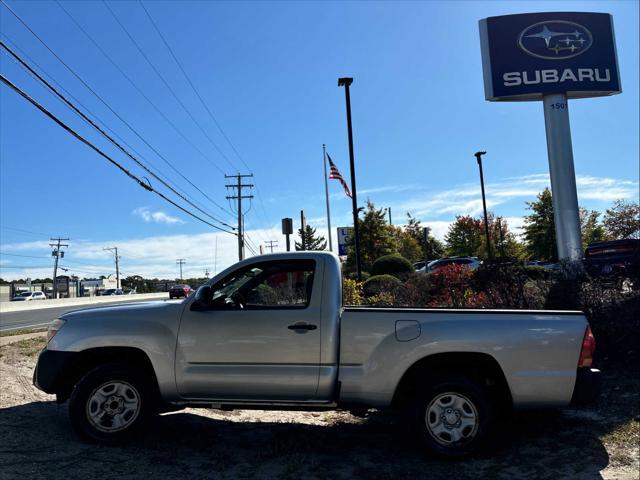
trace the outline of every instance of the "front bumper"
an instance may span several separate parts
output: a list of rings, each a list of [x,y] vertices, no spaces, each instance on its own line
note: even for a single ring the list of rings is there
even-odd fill
[[[584,405],[594,402],[600,394],[602,381],[601,376],[601,371],[593,368],[579,368],[577,374],[573,395],[571,401],[571,405]]]
[[[52,394],[57,393],[57,391],[64,383],[70,372],[69,366],[73,357],[78,354],[74,352],[55,351],[49,350],[45,347],[39,355],[33,377],[33,384],[39,389],[47,393]]]

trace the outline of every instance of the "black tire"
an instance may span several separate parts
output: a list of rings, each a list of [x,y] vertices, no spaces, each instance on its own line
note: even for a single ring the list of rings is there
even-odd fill
[[[490,444],[495,425],[494,407],[487,390],[477,383],[464,376],[450,376],[430,379],[426,385],[419,387],[416,397],[410,406],[407,418],[409,426],[427,452],[444,458],[461,458],[480,451]],[[449,403],[447,396],[456,403]]]
[[[90,371],[77,383],[71,395],[69,405],[69,415],[72,426],[79,436],[88,441],[110,445],[121,443],[130,439],[137,434],[156,409],[156,401],[153,387],[141,372],[129,365],[121,364],[104,364]]]

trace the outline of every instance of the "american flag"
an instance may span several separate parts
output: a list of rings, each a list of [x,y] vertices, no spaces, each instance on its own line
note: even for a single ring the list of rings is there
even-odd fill
[[[330,166],[330,170],[329,179],[336,179],[340,182],[344,189],[346,194],[350,199],[352,196],[347,184],[336,166],[333,162],[327,153],[327,157],[329,161]]]

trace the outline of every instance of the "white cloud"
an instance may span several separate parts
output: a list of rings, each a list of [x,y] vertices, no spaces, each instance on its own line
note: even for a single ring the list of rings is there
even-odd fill
[[[148,207],[138,207],[132,211],[132,214],[138,216],[143,219],[147,223],[153,222],[156,223],[162,223],[170,225],[179,224],[184,224],[185,222],[180,219],[176,217],[171,216],[166,213],[162,211],[153,211]]]
[[[420,195],[392,206],[394,210],[407,211],[420,218],[456,215],[479,215],[482,211],[482,204],[479,184],[465,184],[453,189]],[[485,187],[488,210],[501,205],[520,198],[533,199],[541,190],[550,185],[548,174],[534,174],[520,177],[510,177],[486,184]],[[639,183],[634,181],[582,175],[578,175],[576,179],[579,201],[588,200],[609,202],[619,199],[637,199]]]

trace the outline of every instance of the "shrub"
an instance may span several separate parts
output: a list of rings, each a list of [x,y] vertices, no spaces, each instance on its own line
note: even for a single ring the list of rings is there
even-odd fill
[[[398,306],[413,308],[418,307],[418,308],[427,306],[434,292],[431,283],[431,275],[427,275],[420,273],[413,273],[403,284],[397,293],[396,298]]]
[[[526,267],[515,264],[491,264],[481,266],[473,275],[470,284],[473,289],[484,294],[487,302],[486,307],[494,308],[539,309],[545,306],[551,285],[552,272],[536,267]]]
[[[379,258],[374,262],[371,268],[371,272],[373,276],[385,275],[406,276],[414,271],[414,268],[410,261],[398,254],[392,254],[390,255],[386,255]]]
[[[471,283],[473,272],[466,267],[458,265],[448,265],[438,270],[437,272],[430,275],[431,286],[433,294],[428,302],[427,306],[431,307],[460,308],[478,308],[485,307],[487,302],[486,295],[482,292],[477,292],[472,288]]]
[[[396,277],[392,275],[388,275],[374,275],[367,279],[363,284],[363,291],[367,297],[378,295],[382,293],[392,293],[396,291],[401,284],[401,281]]]
[[[367,305],[371,306],[384,307],[391,307],[396,305],[396,300],[393,294],[389,292],[382,292],[378,294],[366,298]]]
[[[357,272],[350,272],[346,274],[345,273],[345,278],[351,279],[352,280],[357,281]],[[363,282],[367,280],[371,275],[367,272],[362,270],[361,274],[361,278]]]
[[[363,283],[357,281],[346,277],[343,281],[343,305],[363,305],[363,293],[362,289]]]

